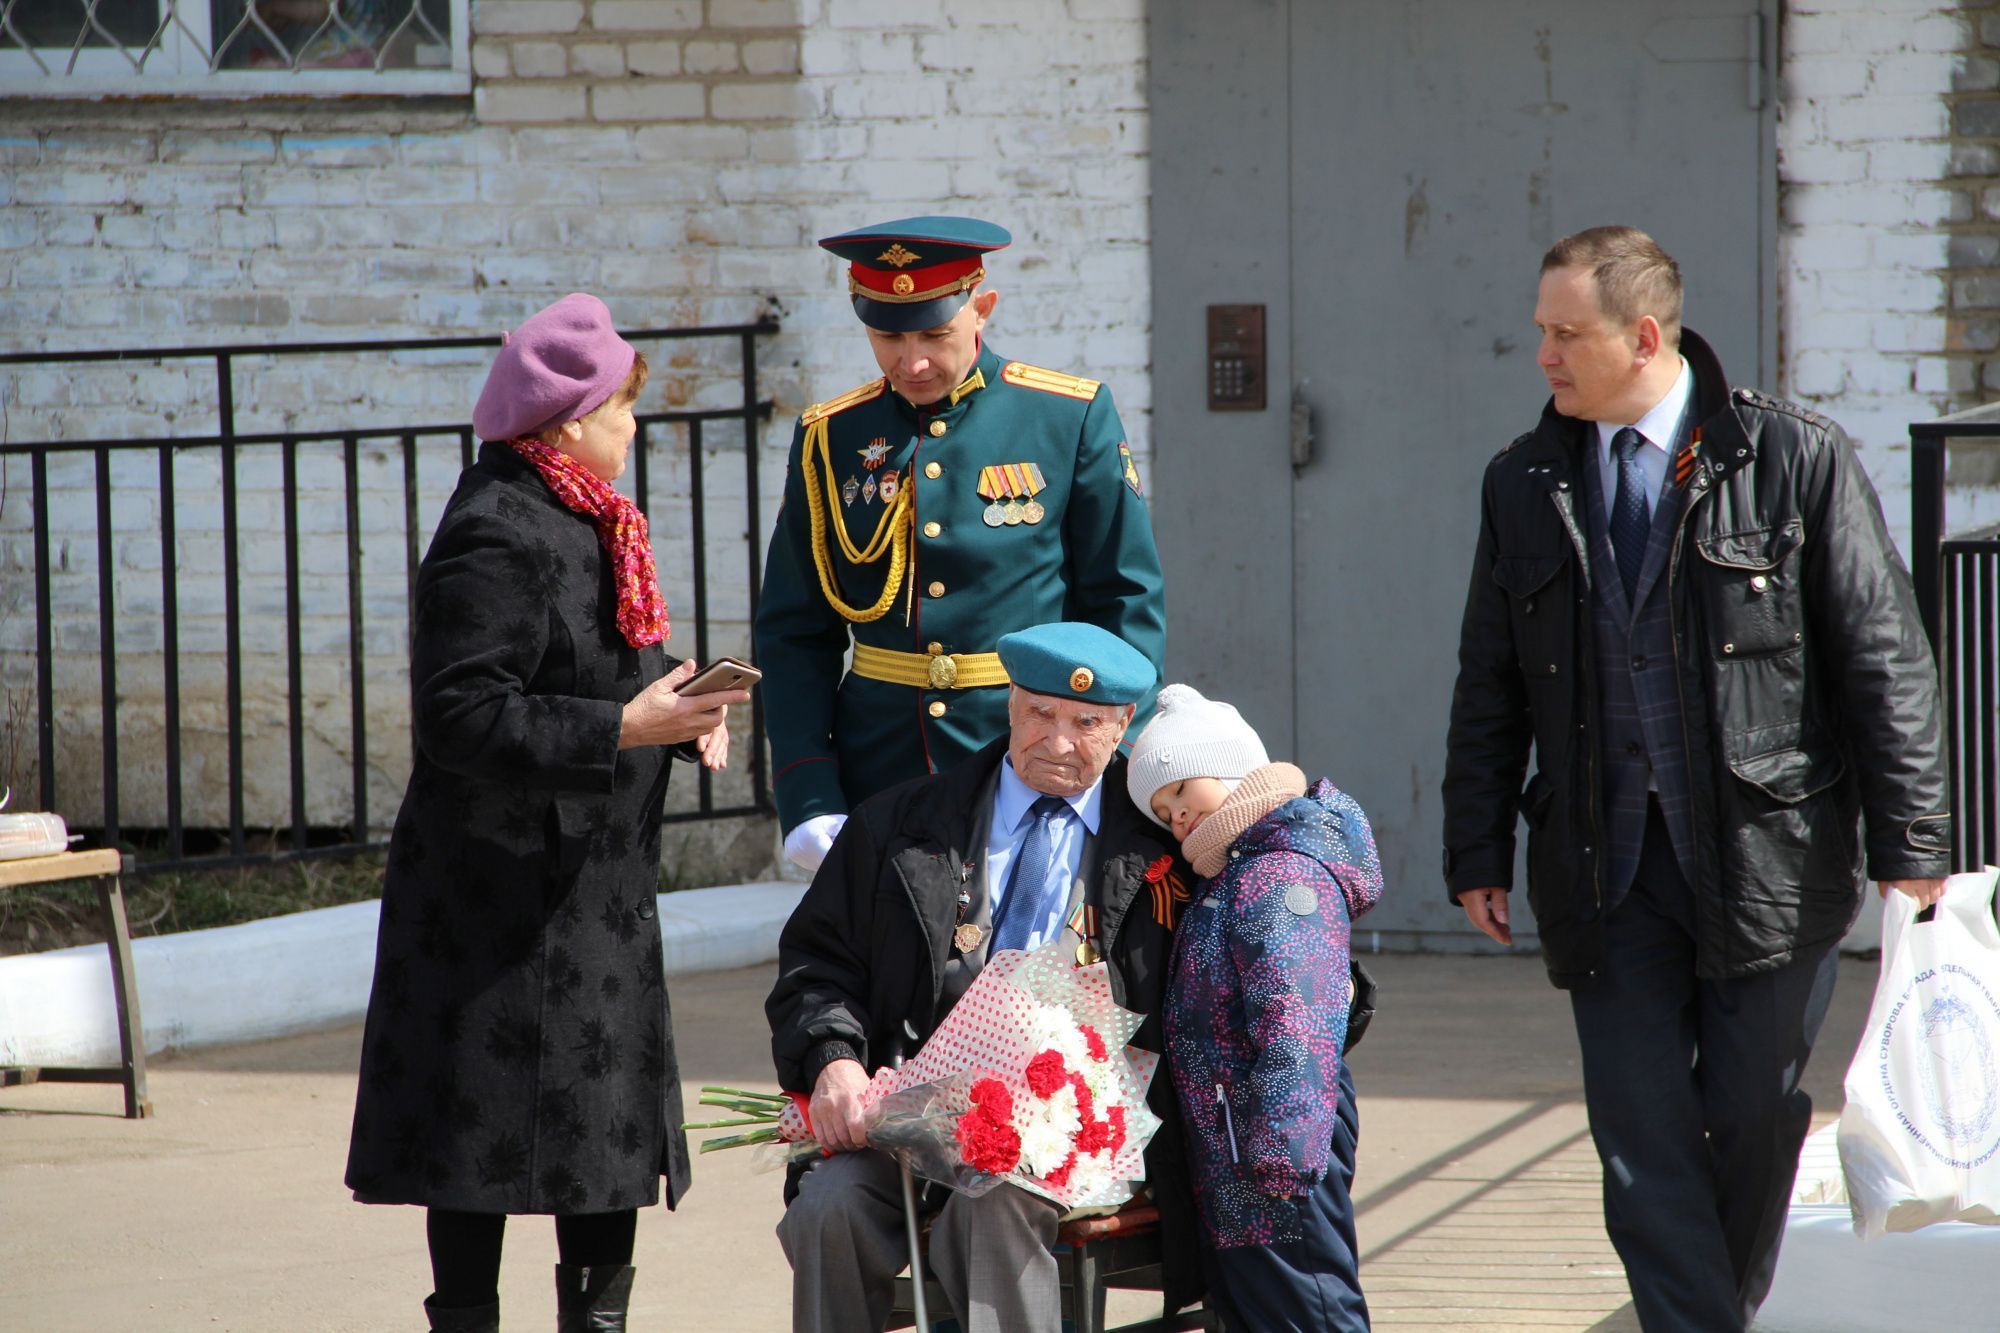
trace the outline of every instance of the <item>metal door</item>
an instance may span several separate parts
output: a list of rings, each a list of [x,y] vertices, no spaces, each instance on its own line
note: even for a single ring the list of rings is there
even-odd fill
[[[1645,227],[1683,264],[1689,325],[1709,338],[1736,379],[1766,383],[1773,357],[1774,135],[1765,53],[1775,17],[1765,0],[1706,0],[1698,17],[1673,0],[1549,0],[1530,6],[1463,0],[1345,3],[1317,0],[1214,6],[1176,0],[1153,9],[1156,516],[1168,554],[1171,674],[1240,702],[1272,746],[1350,790],[1372,814],[1393,894],[1364,922],[1387,945],[1465,946],[1476,942],[1442,892],[1438,855],[1445,725],[1483,462],[1536,419],[1545,398],[1531,323],[1539,258],[1552,240],[1588,225],[1621,220]],[[1270,396],[1263,412],[1206,411],[1203,307],[1223,301],[1267,304]]]

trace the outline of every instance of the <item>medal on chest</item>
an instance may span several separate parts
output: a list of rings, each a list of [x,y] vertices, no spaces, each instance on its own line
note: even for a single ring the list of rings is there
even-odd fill
[[[1045,508],[1034,498],[1047,484],[1038,465],[1030,463],[992,465],[982,468],[977,493],[990,502],[981,516],[988,527],[1040,524],[1046,514]]]
[[[957,922],[953,934],[953,946],[961,954],[970,953],[976,950],[985,934],[979,925],[964,919],[970,909],[972,901],[969,885],[972,869],[970,865],[960,865],[959,870],[961,888],[956,896],[956,910]]]
[[[1097,910],[1094,905],[1080,902],[1072,912],[1065,926],[1080,937],[1075,952],[1076,964],[1080,967],[1089,966],[1101,960],[1102,956],[1096,942],[1098,933]]]

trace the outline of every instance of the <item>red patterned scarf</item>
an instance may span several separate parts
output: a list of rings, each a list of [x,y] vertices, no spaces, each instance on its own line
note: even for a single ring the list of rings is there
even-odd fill
[[[670,615],[660,588],[646,517],[636,505],[569,455],[532,437],[509,441],[510,446],[534,467],[558,500],[570,510],[593,519],[600,542],[612,558],[618,591],[617,628],[634,648],[661,642],[671,636]]]

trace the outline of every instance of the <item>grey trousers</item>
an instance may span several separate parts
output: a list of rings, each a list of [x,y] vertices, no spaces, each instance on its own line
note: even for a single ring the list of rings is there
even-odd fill
[[[908,1260],[897,1163],[891,1155],[871,1149],[823,1158],[806,1173],[776,1232],[793,1271],[793,1328],[800,1333],[881,1333],[893,1301],[893,1280]],[[1047,1200],[1007,1184],[976,1198],[948,1190],[929,1237],[929,1262],[967,1333],[1060,1333],[1059,1272],[1051,1252],[1057,1236],[1058,1208]]]

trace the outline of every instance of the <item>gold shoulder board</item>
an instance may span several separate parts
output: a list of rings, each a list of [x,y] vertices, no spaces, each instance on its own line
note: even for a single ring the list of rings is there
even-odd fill
[[[886,389],[886,378],[878,378],[827,401],[810,406],[801,414],[801,425],[808,426],[819,420],[830,417],[848,408],[871,400],[881,395]]]
[[[1014,361],[1003,366],[1002,378],[1005,383],[1087,401],[1093,400],[1101,385],[1100,381],[1089,379]]]

